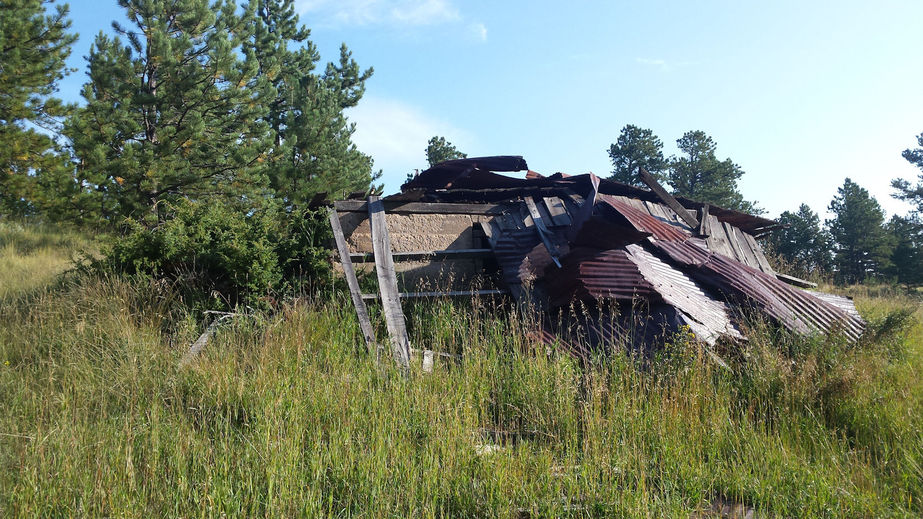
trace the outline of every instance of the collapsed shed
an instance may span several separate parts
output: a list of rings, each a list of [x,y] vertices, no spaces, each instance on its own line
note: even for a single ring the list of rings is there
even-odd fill
[[[529,170],[521,156],[498,156],[447,161],[432,167],[404,184],[400,193],[386,197],[335,201],[330,216],[340,258],[367,342],[371,348],[375,342],[364,300],[381,299],[393,354],[406,367],[410,353],[400,300],[414,297],[507,294],[538,309],[545,317],[540,337],[562,343],[577,355],[587,355],[594,344],[603,344],[633,327],[635,344],[649,342],[656,335],[685,328],[705,343],[745,340],[741,327],[743,316],[755,310],[778,325],[796,333],[840,333],[856,341],[866,326],[849,299],[807,290],[810,283],[773,271],[757,240],[778,225],[772,220],[669,195],[645,170],[640,173],[650,190],[599,178],[592,174],[570,176],[559,173],[546,177]],[[380,294],[360,294],[353,264],[374,262]],[[587,332],[579,341],[567,336],[565,324],[575,304],[584,308],[580,323]],[[523,179],[496,173],[526,171]],[[405,292],[399,292],[397,277],[401,276]]]

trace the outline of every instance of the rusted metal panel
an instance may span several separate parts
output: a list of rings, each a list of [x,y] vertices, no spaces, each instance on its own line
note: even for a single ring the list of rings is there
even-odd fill
[[[551,307],[565,306],[575,301],[610,299],[631,301],[637,298],[646,299],[656,296],[653,286],[644,279],[637,267],[624,249],[604,250],[580,247],[572,250],[562,260],[562,267],[544,280],[550,297]]]
[[[691,234],[686,233],[671,225],[663,222],[656,218],[646,211],[642,211],[611,196],[601,194],[598,198],[613,208],[630,221],[637,230],[650,233],[655,237],[661,240],[676,241],[684,241],[689,238]]]
[[[693,279],[723,294],[725,298],[740,304],[752,304],[789,329],[799,333],[821,332],[826,333],[841,331],[852,340],[857,340],[864,329],[864,322],[829,303],[779,281],[773,276],[718,254],[714,254],[688,243],[665,241],[656,241],[651,244],[664,253],[673,262],[684,268]]]
[[[722,336],[738,339],[743,338],[730,316],[730,310],[726,303],[707,294],[702,287],[681,271],[672,267],[638,245],[628,245],[626,249],[641,274],[653,287],[666,303],[676,307],[681,313],[696,336],[710,344],[714,344]]]
[[[858,312],[852,299],[847,297],[837,295],[818,291],[813,291],[805,290],[806,293],[812,296],[823,300],[839,308],[853,317],[861,319],[861,317]]]

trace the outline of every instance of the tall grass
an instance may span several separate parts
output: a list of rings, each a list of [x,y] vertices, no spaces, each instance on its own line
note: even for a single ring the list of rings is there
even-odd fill
[[[129,517],[356,517],[689,517],[718,499],[746,504],[771,517],[913,517],[923,514],[923,384],[919,373],[923,354],[923,319],[910,300],[860,299],[860,309],[872,322],[870,340],[854,346],[832,338],[790,338],[758,325],[749,344],[729,359],[730,369],[717,366],[684,334],[673,338],[655,363],[642,365],[625,353],[583,364],[529,339],[530,323],[492,302],[458,303],[439,301],[409,310],[414,346],[462,354],[459,358],[437,360],[434,373],[422,373],[418,365],[406,378],[387,364],[380,369],[366,352],[348,299],[290,303],[277,314],[241,317],[222,329],[193,364],[181,368],[179,360],[201,330],[196,318],[177,311],[170,287],[120,278],[80,277],[0,307],[0,517],[110,516]]]
[[[82,254],[92,254],[97,250],[90,241],[78,234],[46,225],[25,224],[20,222],[0,220],[0,304],[9,299],[26,295],[51,283],[59,275],[72,266],[76,257]]]

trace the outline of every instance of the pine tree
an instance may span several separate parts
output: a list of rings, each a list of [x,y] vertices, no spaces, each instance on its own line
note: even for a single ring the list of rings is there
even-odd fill
[[[264,164],[273,191],[289,208],[305,205],[316,193],[325,192],[334,198],[352,191],[367,189],[380,174],[373,174],[371,158],[359,151],[351,139],[354,130],[343,111],[356,105],[364,94],[365,82],[373,73],[372,68],[362,71],[344,44],[341,48],[338,63],[329,63],[322,74],[315,71],[320,58],[315,45],[309,40],[310,30],[300,25],[292,0],[250,0],[247,9],[252,36],[244,43],[244,53],[259,65],[259,79],[270,86],[272,93],[267,99],[267,110],[264,119],[272,130],[274,137],[271,158]]]
[[[450,160],[467,158],[467,154],[458,151],[454,145],[443,137],[439,136],[434,136],[429,140],[425,151],[428,164],[432,167],[439,163]]]
[[[66,4],[56,6],[53,14],[46,14],[46,7],[53,5],[53,0],[7,0],[0,7],[0,213],[27,213],[35,209],[35,203],[48,196],[40,192],[44,185],[57,184],[58,174],[67,168],[67,159],[52,137],[60,131],[60,118],[66,116],[70,108],[55,97],[58,81],[70,72],[64,65],[76,36],[67,32],[71,25]]]
[[[801,204],[796,212],[784,211],[777,220],[782,226],[771,235],[768,240],[771,248],[778,255],[801,275],[808,276],[827,271],[830,267],[831,258],[830,249],[830,238],[821,226],[820,217],[805,204]]]
[[[656,178],[662,181],[668,165],[662,151],[663,145],[660,139],[649,129],[645,129],[629,124],[622,128],[616,143],[610,145],[608,152],[614,168],[610,179],[635,186],[644,187],[644,183],[640,181],[638,174],[639,167],[643,167]]]
[[[250,203],[264,190],[265,180],[256,166],[265,159],[271,136],[262,102],[271,92],[257,77],[257,64],[251,59],[241,59],[238,49],[249,34],[233,0],[220,0],[209,6],[208,0],[118,0],[132,26],[126,28],[113,23],[117,38],[98,34],[88,56],[89,80],[82,91],[87,104],[69,121],[66,130],[78,159],[77,181],[87,187],[81,207],[104,219],[126,216],[156,221],[165,217],[163,202],[220,198],[227,202]]]
[[[835,217],[826,222],[834,247],[834,264],[838,278],[846,283],[858,283],[881,275],[890,265],[889,258],[893,248],[893,240],[884,227],[884,212],[876,200],[869,195],[868,191],[847,178],[828,208]]]
[[[685,156],[671,158],[669,175],[667,180],[676,195],[703,202],[707,202],[720,207],[758,214],[762,212],[753,202],[745,201],[738,190],[737,181],[745,172],[729,158],[721,161],[716,158],[716,144],[713,139],[702,131],[687,131],[676,143]]]
[[[896,191],[894,197],[911,203],[915,205],[915,210],[919,213],[923,213],[923,133],[916,137],[920,148],[903,150],[902,156],[910,163],[918,167],[921,171],[916,185],[912,185],[907,180],[901,179],[893,179],[892,186]]]
[[[923,285],[923,224],[917,214],[908,217],[893,216],[888,223],[887,228],[894,242],[894,248],[890,258],[892,266],[889,272],[897,282],[912,285]]]

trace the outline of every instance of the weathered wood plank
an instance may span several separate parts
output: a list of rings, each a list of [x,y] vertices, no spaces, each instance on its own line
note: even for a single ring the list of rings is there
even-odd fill
[[[710,207],[708,203],[705,203],[701,209],[699,215],[699,219],[698,236],[704,237],[708,235],[708,223],[709,211]]]
[[[543,197],[543,202],[551,217],[554,226],[566,226],[570,225],[572,221],[568,214],[563,201],[558,197]]]
[[[507,206],[498,204],[431,203],[427,202],[381,202],[388,212],[399,214],[461,214],[484,215],[495,215],[502,214]],[[334,201],[334,208],[340,212],[355,212],[368,213],[368,206],[367,202],[359,200]]]
[[[559,252],[551,240],[551,234],[546,226],[540,213],[532,197],[525,197],[526,205],[534,223],[537,231],[549,254],[556,266],[560,268],[561,264],[558,258]]]
[[[747,233],[743,233],[745,239],[756,259],[762,271],[772,275],[776,273],[770,264],[759,244],[753,236]]]
[[[721,222],[715,216],[709,216],[708,226],[711,233],[706,240],[710,251],[721,254],[730,258],[734,258],[735,254],[731,248]]]
[[[698,222],[694,216],[686,209],[671,195],[660,185],[652,175],[643,168],[639,168],[640,179],[679,216],[690,228],[694,229],[698,227]]]
[[[763,267],[758,260],[756,255],[747,239],[748,235],[738,228],[731,226],[735,235],[736,241],[742,252],[746,258],[746,263],[752,267],[762,271]]]
[[[401,299],[412,298],[431,298],[446,297],[472,297],[490,295],[502,295],[509,294],[509,290],[489,289],[482,290],[466,291],[439,291],[417,292],[401,292],[399,295]],[[381,298],[379,294],[362,294],[362,298],[368,300],[377,299]]]
[[[727,237],[730,247],[734,254],[735,259],[744,264],[758,269],[758,265],[751,265],[741,247],[738,243],[738,238],[734,231],[734,227],[726,222],[722,222],[722,226]]]
[[[493,256],[493,249],[485,248],[478,248],[476,249],[456,249],[429,251],[392,252],[392,257],[393,261],[444,260],[481,258]],[[353,262],[360,263],[368,263],[376,261],[373,253],[351,253],[350,257]]]
[[[349,250],[344,236],[337,211],[331,207],[329,211],[329,218],[341,264],[343,268],[347,283],[364,339],[369,353],[374,354],[377,362],[378,352],[377,342],[375,337],[374,330],[371,324],[366,306],[361,296],[361,291],[350,256]]]
[[[775,276],[780,280],[789,284],[803,288],[816,288],[817,284],[812,282],[795,277],[780,273],[776,273]]]
[[[378,196],[368,196],[368,207],[371,230],[371,235],[382,307],[386,322],[392,348],[392,354],[396,362],[405,371],[409,369],[410,347],[403,314],[400,303],[400,297],[397,287],[397,280],[392,255],[392,248],[385,218],[385,210]]]

